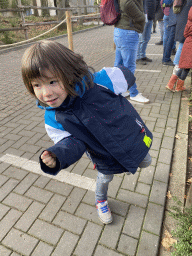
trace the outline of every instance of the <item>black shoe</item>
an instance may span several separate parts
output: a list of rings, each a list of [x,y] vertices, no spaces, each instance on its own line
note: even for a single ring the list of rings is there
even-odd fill
[[[175,55],[176,53],[176,48],[172,49],[171,55]]]
[[[163,45],[163,41],[158,41],[160,42],[155,43],[155,45]]]
[[[146,65],[147,64],[146,61],[145,61],[141,59],[137,59],[136,62],[137,64]]]
[[[162,62],[163,66],[174,66],[173,62],[171,60],[167,62]]]
[[[143,61],[148,62],[152,62],[152,59],[148,58],[149,57],[145,57],[140,59]]]

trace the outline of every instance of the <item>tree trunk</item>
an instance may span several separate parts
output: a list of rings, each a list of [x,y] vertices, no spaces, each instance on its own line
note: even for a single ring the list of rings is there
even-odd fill
[[[38,9],[34,9],[34,16],[38,17],[39,16]],[[37,4],[36,0],[33,0],[33,6],[37,6]]]
[[[59,0],[57,3],[57,7],[61,8],[65,8],[69,7],[69,1],[67,0]],[[58,13],[58,21],[61,21],[65,19],[66,18],[65,11],[63,10],[59,10],[57,11]],[[66,23],[61,24],[58,28],[58,30],[66,30],[67,28]]]
[[[43,17],[50,16],[50,14],[49,9],[42,9],[42,15]],[[46,0],[41,0],[41,6],[44,7],[48,7],[48,1]]]
[[[87,7],[85,7],[84,9],[84,13],[86,16],[88,12],[87,11]],[[86,0],[83,0],[83,5],[86,5]]]
[[[190,208],[192,205],[192,183],[191,183],[187,196],[185,207],[188,208]]]

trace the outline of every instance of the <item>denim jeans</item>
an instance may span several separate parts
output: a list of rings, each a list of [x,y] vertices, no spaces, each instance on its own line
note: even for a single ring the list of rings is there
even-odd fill
[[[168,26],[167,29],[167,38],[165,42],[164,40],[163,56],[163,57],[162,61],[165,62],[171,61],[171,53],[175,42],[174,42],[176,27],[176,25],[172,25],[174,26]]]
[[[132,30],[127,30],[116,28],[114,30],[114,41],[116,46],[115,61],[114,66],[123,65],[128,68],[130,69],[130,70],[133,74],[135,73],[136,65],[136,61],[137,51],[139,40],[139,35],[136,31]],[[131,98],[137,95],[138,93],[136,82],[129,90]]]
[[[96,202],[102,200],[107,200],[107,194],[108,190],[109,182],[113,180],[114,175],[113,174],[109,175],[101,174],[103,173],[99,172],[98,173],[96,184],[96,190],[95,192]],[[148,167],[151,163],[152,160],[150,154],[148,153],[144,159],[140,164],[139,166],[140,168],[144,168]]]
[[[163,47],[165,44],[165,42],[167,42],[168,35],[169,35],[167,30],[168,28],[169,16],[165,15],[164,14],[163,21],[164,26],[163,31],[164,31],[163,36]],[[171,49],[175,49],[176,47],[176,43],[174,40],[173,48]]]
[[[145,24],[144,30],[143,33],[139,34],[139,41],[137,55],[137,59],[140,59],[146,57],[146,51],[147,45],[151,37],[151,31],[153,23],[153,20],[148,20]]]
[[[182,51],[183,45],[183,43],[179,43],[176,54],[174,60],[174,62],[172,62],[176,65],[179,65],[180,56]]]

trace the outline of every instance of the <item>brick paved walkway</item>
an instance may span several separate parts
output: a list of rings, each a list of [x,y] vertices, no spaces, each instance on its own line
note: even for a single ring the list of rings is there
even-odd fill
[[[20,62],[24,49],[11,50],[0,54],[0,107],[1,111],[0,122],[0,238],[0,256],[8,255],[57,256],[153,256],[158,255],[168,182],[181,98],[181,94],[168,92],[165,88],[172,72],[172,67],[163,67],[161,63],[162,53],[162,46],[153,45],[159,40],[158,34],[153,34],[147,49],[147,56],[153,59],[153,62],[145,66],[137,65],[136,77],[139,91],[150,99],[150,104],[133,104],[154,135],[154,142],[150,152],[153,160],[151,166],[137,172],[134,176],[116,175],[109,188],[109,202],[114,218],[114,223],[105,226],[98,219],[94,204],[94,189],[96,174],[92,164],[85,155],[78,162],[54,178],[40,172],[37,162],[40,152],[52,144],[45,132],[42,111],[35,107],[35,101],[26,92],[22,83],[20,71]],[[86,62],[97,70],[105,66],[113,66],[114,60],[113,37],[113,27],[102,27],[74,35],[74,50],[84,56]],[[67,37],[56,39],[67,46]]]

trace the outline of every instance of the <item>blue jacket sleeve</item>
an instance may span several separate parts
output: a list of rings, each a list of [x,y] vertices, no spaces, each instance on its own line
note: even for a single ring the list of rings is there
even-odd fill
[[[55,175],[62,169],[64,169],[68,167],[80,159],[86,150],[86,148],[85,144],[81,141],[77,139],[72,136],[65,138],[53,146],[45,150],[52,152],[56,155],[56,167],[54,168],[50,168],[43,163],[41,159],[41,157],[39,157],[40,164],[42,171],[46,173],[51,175]]]

